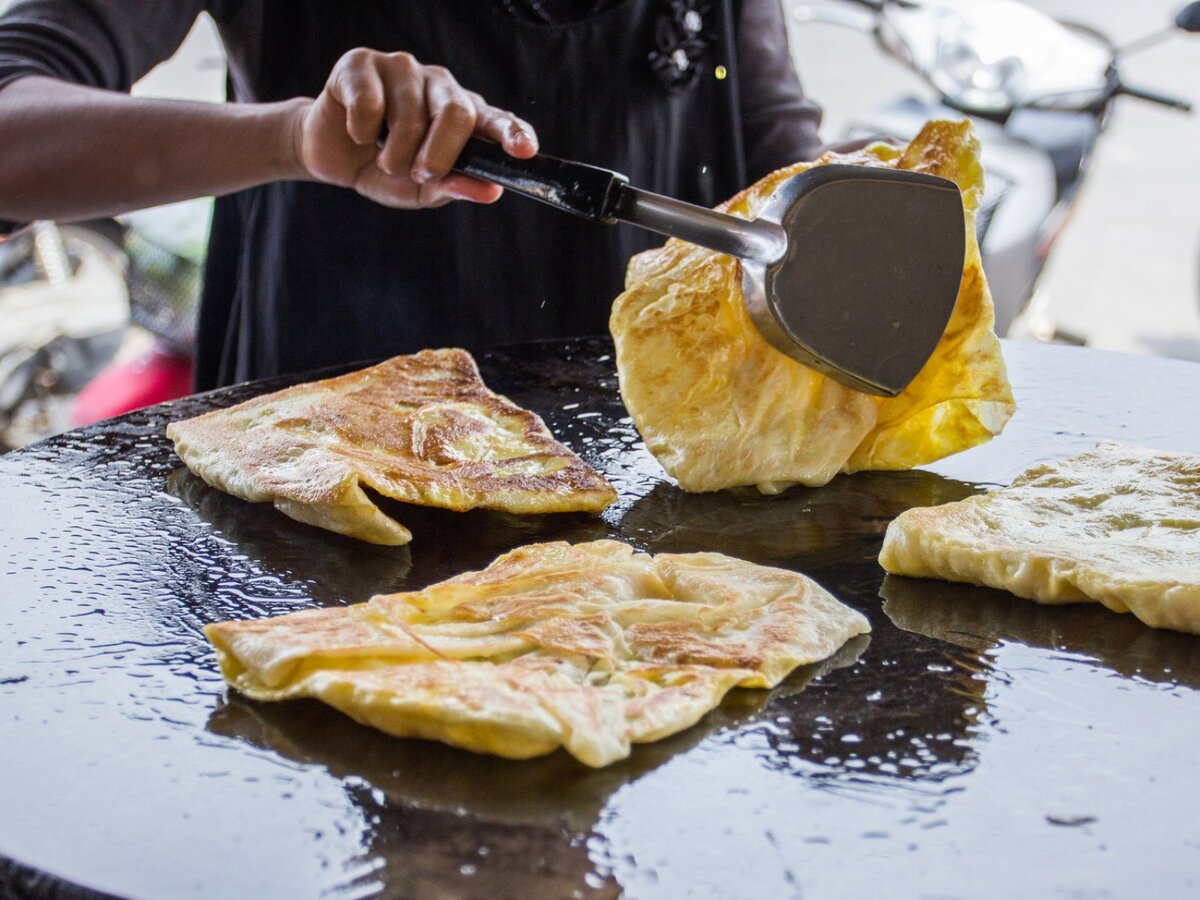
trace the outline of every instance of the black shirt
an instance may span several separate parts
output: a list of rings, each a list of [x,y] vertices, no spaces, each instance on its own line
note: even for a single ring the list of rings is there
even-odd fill
[[[445,65],[463,84],[533,123],[545,152],[615,169],[643,188],[712,206],[768,171],[817,152],[819,110],[804,99],[790,62],[779,0],[617,0],[576,20],[541,22],[517,14],[502,0],[335,2],[331,0],[25,0],[0,19],[0,86],[24,74],[42,74],[121,91],[176,49],[202,8],[213,14],[228,53],[232,100],[257,103],[318,94],[337,58],[356,46],[409,51],[423,63]],[[597,226],[512,195],[491,206],[457,203],[435,210],[399,211],[382,208],[344,188],[281,181],[220,198],[214,217],[196,347],[197,388],[440,346],[480,348],[511,341],[602,333],[628,257],[662,240],[627,226]]]

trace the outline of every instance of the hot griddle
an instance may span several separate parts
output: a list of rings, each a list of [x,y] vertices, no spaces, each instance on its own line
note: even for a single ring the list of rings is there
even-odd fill
[[[527,345],[479,356],[486,383],[542,415],[557,435],[611,479],[621,499],[600,518],[392,509],[416,536],[407,548],[378,548],[320,531],[210,489],[182,469],[164,435],[164,424],[301,380],[280,379],[227,389],[138,412],[0,458],[0,895],[293,897],[382,895],[408,897],[753,897],[1097,895],[1176,895],[1196,890],[1200,869],[1200,770],[1192,760],[1200,733],[1200,638],[1156,631],[1096,607],[1044,608],[984,589],[885,577],[874,560],[887,522],[904,508],[953,500],[1007,481],[1030,464],[1090,447],[1101,437],[1200,453],[1200,365],[1012,342],[1005,347],[1020,410],[1001,438],[921,472],[860,474],[768,499],[748,490],[688,496],[672,485],[645,450],[618,399],[611,343],[591,340]],[[589,770],[561,753],[520,764],[382,735],[312,701],[260,705],[226,692],[201,629],[208,621],[278,614],[427,585],[529,541],[613,537],[650,551],[714,550],[806,572],[870,618],[875,631],[769,692],[737,691],[696,727],[600,771]]]

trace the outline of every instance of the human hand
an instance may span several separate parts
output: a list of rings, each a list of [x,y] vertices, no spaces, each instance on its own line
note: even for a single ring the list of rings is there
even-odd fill
[[[458,199],[490,204],[502,195],[501,187],[450,171],[467,141],[474,134],[497,142],[513,157],[529,158],[539,149],[534,128],[513,114],[489,105],[479,94],[463,89],[446,68],[422,65],[407,53],[385,53],[361,48],[345,53],[334,67],[320,96],[298,107],[292,121],[292,145],[297,164],[308,178],[347,187],[385,206],[409,209],[436,207]],[[376,143],[386,123],[387,135],[381,150]]]

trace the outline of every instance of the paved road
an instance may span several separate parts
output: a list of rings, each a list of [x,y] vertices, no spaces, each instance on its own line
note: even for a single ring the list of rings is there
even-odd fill
[[[1128,81],[1192,98],[1199,110],[1190,116],[1127,99],[1120,101],[1111,128],[1102,138],[1085,191],[1042,280],[1050,311],[1063,328],[1086,335],[1091,346],[1200,360],[1200,168],[1195,164],[1200,152],[1200,36],[1180,35],[1168,43],[1131,58],[1124,69]],[[881,55],[869,37],[832,26],[807,24],[791,28],[796,61],[807,90],[827,107],[826,133],[833,137],[847,119],[890,98],[909,93],[929,94],[923,84],[897,63]],[[1183,0],[1035,0],[1030,4],[1058,17],[1086,23],[1124,42],[1170,22]]]

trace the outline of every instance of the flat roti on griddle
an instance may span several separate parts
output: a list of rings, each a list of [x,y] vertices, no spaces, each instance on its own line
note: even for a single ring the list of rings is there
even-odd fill
[[[890,523],[880,555],[882,568],[893,574],[973,583],[1006,590],[1018,596],[1048,604],[1096,601],[1116,612],[1130,612],[1147,625],[1200,634],[1200,456],[1166,453],[1107,442],[1088,452],[1027,470],[1007,488],[938,507],[909,509]]]
[[[598,512],[617,498],[614,490],[599,474],[554,438],[540,418],[487,389],[471,356],[461,349],[443,349],[392,358],[378,365],[335,378],[300,385],[168,426],[167,433],[188,468],[211,485],[250,502],[267,502],[294,519],[377,544],[400,545],[411,540],[411,532],[376,507],[363,487],[400,501],[461,511],[479,507],[516,513]]]
[[[817,164],[836,163],[894,167],[948,177],[961,187],[967,222],[967,247],[959,296],[948,328],[931,359],[905,391],[896,398],[884,399],[860,393],[800,364],[773,348],[757,331],[745,308],[740,262],[733,258],[677,240],[634,257],[628,268],[625,292],[615,302],[609,326],[615,339],[622,397],[649,449],[684,490],[699,492],[752,484],[769,493],[792,484],[823,485],[839,472],[913,468],[985,441],[1001,430],[1015,408],[993,327],[994,315],[975,236],[974,219],[984,188],[977,141],[969,122],[930,122],[904,151],[880,143],[850,156],[827,154],[816,163],[801,163],[773,173],[725,204],[725,211],[751,219],[780,182]]]
[[[317,697],[361,722],[399,736],[434,739],[475,751],[522,759],[548,753],[561,746],[588,766],[603,766],[629,755],[632,743],[658,740],[693,725],[733,687],[774,687],[796,667],[830,657],[847,639],[870,630],[866,619],[804,576],[711,553],[645,555],[613,540],[573,545],[561,542],[530,545],[501,556],[485,570],[467,573],[419,591],[376,597],[362,605],[307,611],[265,620],[219,623],[206,628],[226,680],[240,692],[259,701]]]

